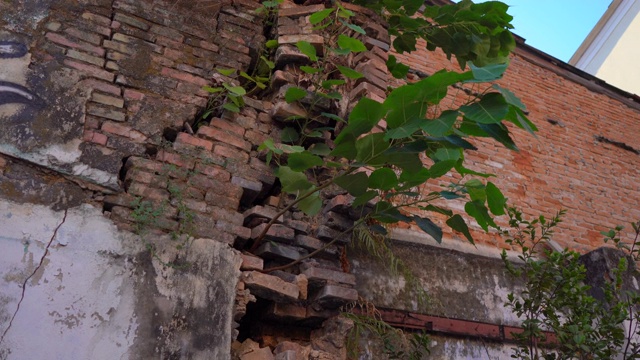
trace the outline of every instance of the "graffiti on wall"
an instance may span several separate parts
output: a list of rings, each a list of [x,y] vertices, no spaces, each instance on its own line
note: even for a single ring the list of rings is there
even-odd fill
[[[42,107],[42,100],[25,85],[26,79],[25,73],[29,63],[27,46],[20,42],[14,41],[0,40],[0,67],[5,70],[0,71],[0,107],[9,104],[23,104],[27,106]],[[3,115],[9,115],[19,110],[14,108]]]

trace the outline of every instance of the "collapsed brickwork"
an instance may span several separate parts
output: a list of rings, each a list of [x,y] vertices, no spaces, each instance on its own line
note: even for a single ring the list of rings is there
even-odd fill
[[[129,358],[186,356],[228,358],[232,339],[234,355],[242,359],[340,359],[345,357],[344,336],[353,324],[338,316],[340,306],[363,297],[381,307],[409,312],[418,310],[402,279],[391,275],[357,251],[347,250],[350,234],[343,234],[358,216],[349,210],[350,196],[333,188],[322,194],[326,204],[319,217],[311,219],[296,210],[277,215],[291,199],[279,193],[279,185],[257,148],[268,138],[279,139],[284,120],[291,115],[304,115],[304,109],[283,101],[284,89],[298,82],[298,66],[308,60],[293,45],[302,39],[321,49],[323,38],[308,25],[308,16],[325,6],[284,3],[272,28],[255,11],[261,4],[251,0],[185,2],[181,1],[86,0],[82,1],[46,1],[36,10],[25,3],[1,4],[0,42],[22,49],[10,73],[0,71],[1,80],[30,95],[19,101],[0,92],[0,118],[10,124],[0,138],[0,198],[7,201],[7,215],[21,203],[41,204],[62,212],[86,203],[98,209],[120,232],[140,239],[135,250],[99,250],[132,262],[132,272],[157,274],[152,295],[139,300],[135,312],[143,325],[130,338]],[[620,94],[589,82],[526,48],[516,51],[509,71],[501,82],[521,95],[540,131],[537,139],[514,131],[521,152],[512,154],[487,141],[468,157],[478,170],[493,172],[505,194],[531,214],[548,213],[564,206],[573,210],[557,242],[584,252],[599,246],[599,231],[640,216],[634,205],[640,197],[634,178],[639,175],[638,157],[614,145],[620,142],[632,147],[638,136],[639,105]],[[519,324],[505,313],[500,296],[512,287],[494,261],[453,252],[428,250],[433,241],[408,227],[393,231],[394,239],[404,242],[397,249],[418,275],[423,285],[448,306],[432,308],[432,314],[480,322],[498,333],[493,340],[504,340],[497,328]],[[361,96],[383,102],[388,85],[395,82],[386,70],[390,39],[383,22],[365,8],[344,4],[358,15],[353,21],[364,28],[366,51],[350,59],[350,66],[363,73],[342,102],[325,104],[323,109],[344,116]],[[202,88],[226,80],[214,71],[218,67],[247,71],[257,62],[268,36],[278,40],[270,92],[247,98],[240,113],[223,112],[201,122],[210,94]],[[413,79],[453,65],[440,54],[397,55],[415,70]],[[455,233],[444,237],[457,250],[496,255],[495,248],[507,247],[496,234],[484,235],[474,231],[481,249],[466,248]],[[267,270],[299,260],[339,236],[341,240],[312,258],[280,271]],[[273,218],[278,219],[252,254],[246,252]],[[438,272],[441,263],[458,264],[458,271]],[[220,337],[222,344],[207,342],[208,333]],[[216,253],[212,259],[200,257],[195,251]],[[25,288],[30,277],[20,275],[17,282]],[[197,237],[196,245],[182,242],[185,236]],[[170,292],[182,283],[190,284],[179,293]],[[469,285],[467,274],[482,270]],[[214,319],[202,309],[218,308]],[[10,317],[1,317],[2,323],[11,328]],[[25,76],[13,76],[26,64]],[[367,356],[377,358],[373,344]],[[2,302],[15,305],[19,300],[11,298]],[[496,344],[495,354],[507,354]],[[475,336],[481,340],[488,335],[479,331]],[[165,314],[161,322],[152,312]],[[51,251],[64,252],[64,244]],[[482,304],[469,311],[469,303]],[[461,101],[454,93],[448,100]],[[188,271],[178,266],[191,263]],[[443,325],[441,333],[452,333]]]

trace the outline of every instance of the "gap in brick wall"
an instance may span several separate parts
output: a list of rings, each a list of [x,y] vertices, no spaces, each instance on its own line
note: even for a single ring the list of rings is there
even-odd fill
[[[640,155],[640,149],[637,149],[623,142],[612,140],[600,135],[601,136],[595,136],[595,140],[599,142],[607,143],[624,150],[631,152],[635,154]]]

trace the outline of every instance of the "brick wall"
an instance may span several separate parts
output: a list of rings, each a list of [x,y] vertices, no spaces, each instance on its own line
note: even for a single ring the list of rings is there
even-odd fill
[[[640,125],[640,103],[628,94],[612,91],[597,81],[577,75],[522,45],[512,57],[510,65],[504,77],[497,83],[509,88],[522,99],[529,112],[529,118],[540,128],[535,137],[511,125],[519,152],[508,151],[492,140],[474,141],[481,150],[467,153],[472,168],[496,174],[492,180],[502,189],[510,204],[519,207],[529,216],[550,215],[561,209],[569,210],[554,239],[561,245],[584,253],[603,245],[601,232],[621,224],[625,225],[640,218],[640,187],[637,182],[640,175]],[[457,69],[443,54],[420,51],[410,55],[397,56],[414,69],[429,74],[442,68]],[[481,243],[502,247],[506,246],[499,237],[483,235],[476,231]],[[635,152],[602,140],[600,137],[635,148]],[[457,102],[465,96],[458,92]]]

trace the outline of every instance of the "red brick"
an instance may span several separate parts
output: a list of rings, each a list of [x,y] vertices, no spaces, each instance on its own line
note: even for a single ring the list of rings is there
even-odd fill
[[[149,170],[153,172],[162,172],[164,164],[158,161],[151,160],[134,156],[132,156],[127,159],[125,166],[125,168],[127,171],[132,168],[140,168]]]
[[[159,25],[153,24],[150,29],[149,31],[156,34],[161,35],[177,42],[182,42],[184,39],[184,35],[183,35],[178,31],[174,29],[168,27],[164,27]]]
[[[115,74],[109,72],[98,67],[86,64],[81,63],[67,59],[65,59],[64,64],[68,66],[81,71],[90,76],[107,81],[113,82],[115,78]]]
[[[175,79],[192,83],[202,86],[206,85],[210,82],[201,77],[195,76],[191,74],[170,68],[165,67],[161,70],[161,74]]]
[[[195,167],[195,171],[204,174],[213,178],[220,181],[228,181],[232,178],[229,172],[223,169],[216,166],[197,163]]]
[[[299,291],[298,287],[295,284],[289,283],[275,276],[265,274],[255,271],[248,271],[242,273],[241,279],[245,284],[247,288],[251,290],[252,294],[264,298],[276,301],[293,301],[298,299]]]
[[[156,160],[172,164],[187,169],[192,169],[195,164],[195,160],[192,158],[180,155],[175,153],[171,153],[164,150],[160,150],[156,156]]]
[[[191,145],[205,149],[211,151],[213,148],[213,142],[205,139],[199,138],[182,132],[178,134],[175,143],[183,143]]]
[[[99,35],[87,31],[83,31],[76,28],[66,28],[64,32],[76,38],[99,46],[104,38]]]
[[[145,94],[141,92],[134,90],[129,89],[125,89],[124,92],[124,98],[127,100],[133,100],[137,101],[142,100],[145,96]]]
[[[132,183],[127,190],[128,193],[135,196],[139,196],[156,202],[162,202],[169,199],[169,193],[165,190],[150,187],[145,184],[139,183]]]
[[[262,270],[263,268],[263,261],[264,260],[259,257],[249,254],[241,254],[242,259],[242,263],[240,269],[244,271],[247,270]]]
[[[112,20],[107,17],[89,12],[84,12],[81,17],[92,22],[105,26],[110,26]]]
[[[108,138],[104,134],[98,133],[94,131],[89,130],[85,130],[83,138],[85,142],[86,141],[96,143],[102,145],[106,145]]]
[[[45,36],[48,40],[61,45],[90,52],[102,57],[105,53],[105,50],[103,48],[96,46],[80,41],[72,41],[68,39],[62,35],[55,33],[47,33]]]
[[[249,161],[249,153],[241,152],[236,149],[233,149],[229,147],[220,145],[215,145],[213,150],[215,154],[222,156],[226,158],[234,159],[245,163]]]
[[[245,130],[243,127],[233,123],[227,120],[218,118],[213,118],[210,122],[210,126],[216,127],[222,130],[229,131],[234,133],[240,136],[244,136]]]
[[[129,138],[135,141],[140,142],[144,142],[147,138],[146,136],[138,131],[131,128],[130,126],[110,121],[106,121],[108,122],[104,122],[101,128],[102,131],[110,133]]]
[[[82,81],[84,87],[89,88],[107,93],[118,96],[120,96],[122,92],[120,87],[116,85],[109,83],[97,80],[98,79],[87,79]]]
[[[207,138],[225,143],[246,151],[251,151],[251,144],[239,137],[233,132],[212,127],[208,126],[201,126],[198,130],[198,135],[201,135]]]
[[[297,6],[289,8],[280,9],[278,13],[278,17],[296,17],[308,15],[312,14],[316,12],[324,10],[326,8],[322,3],[317,5],[305,6]]]

